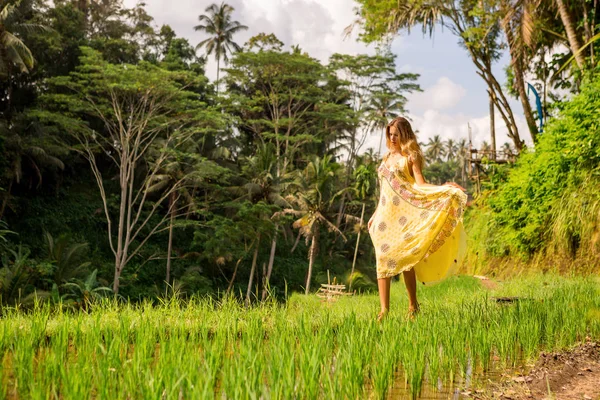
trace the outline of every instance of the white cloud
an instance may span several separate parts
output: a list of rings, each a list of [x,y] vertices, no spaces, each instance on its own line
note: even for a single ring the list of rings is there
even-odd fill
[[[466,94],[466,89],[460,85],[454,82],[446,76],[441,76],[434,85],[424,89],[424,91],[411,94],[408,98],[409,100],[407,106],[409,110],[417,111],[426,110],[445,110],[455,108]]]
[[[359,34],[356,30],[350,38],[344,39],[344,30],[354,19],[353,3],[346,0],[328,0],[324,1],[308,0],[230,0],[226,2],[235,8],[233,19],[249,27],[248,31],[243,31],[237,34],[234,39],[241,46],[251,37],[260,33],[274,33],[286,46],[299,45],[301,49],[325,63],[332,54],[337,52],[346,54],[373,53],[375,49],[355,40]],[[173,7],[173,0],[146,0],[146,10],[154,18],[157,25],[169,24],[180,37],[186,37],[193,46],[205,38],[203,33],[194,31],[193,27],[198,24],[198,18],[214,0],[177,0],[177,7]],[[216,63],[211,57],[207,67],[207,75],[213,80],[216,76]],[[125,7],[133,7],[138,0],[124,0]]]

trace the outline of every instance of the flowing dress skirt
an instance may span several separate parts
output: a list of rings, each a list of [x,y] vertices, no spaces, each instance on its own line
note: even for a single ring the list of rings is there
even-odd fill
[[[438,282],[456,272],[465,254],[466,248],[466,237],[462,220],[467,199],[467,195],[459,189],[447,186],[422,186],[417,184],[409,171],[407,159],[403,157],[390,169],[383,161],[378,170],[380,185],[380,200],[369,231],[376,252],[377,278],[386,278],[414,268],[418,280],[425,284]]]

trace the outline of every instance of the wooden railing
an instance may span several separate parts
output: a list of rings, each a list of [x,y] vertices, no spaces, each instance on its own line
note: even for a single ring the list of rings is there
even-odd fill
[[[471,162],[476,162],[478,163],[484,160],[500,163],[514,163],[516,159],[516,154],[512,152],[502,151],[484,150],[470,149],[470,158]]]

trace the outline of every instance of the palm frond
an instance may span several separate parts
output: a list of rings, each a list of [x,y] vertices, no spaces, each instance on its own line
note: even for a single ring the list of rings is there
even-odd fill
[[[316,212],[315,214],[315,218],[325,225],[326,228],[331,232],[335,232],[339,234],[342,238],[344,241],[348,241],[345,235],[339,229],[339,228],[325,218],[320,212]]]
[[[29,48],[18,38],[9,32],[4,31],[0,37],[0,44],[11,54],[9,60],[17,65],[26,67],[24,72],[27,72],[27,70],[33,68],[34,60],[33,56]]]

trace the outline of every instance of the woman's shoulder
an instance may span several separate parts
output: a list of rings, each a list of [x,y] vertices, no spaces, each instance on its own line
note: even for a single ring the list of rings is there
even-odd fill
[[[398,157],[399,160],[404,159],[405,159],[408,161],[412,161],[412,155],[408,154],[400,153],[395,153],[400,155]],[[392,154],[391,152],[387,152],[382,158],[382,161],[387,161],[388,159]]]

